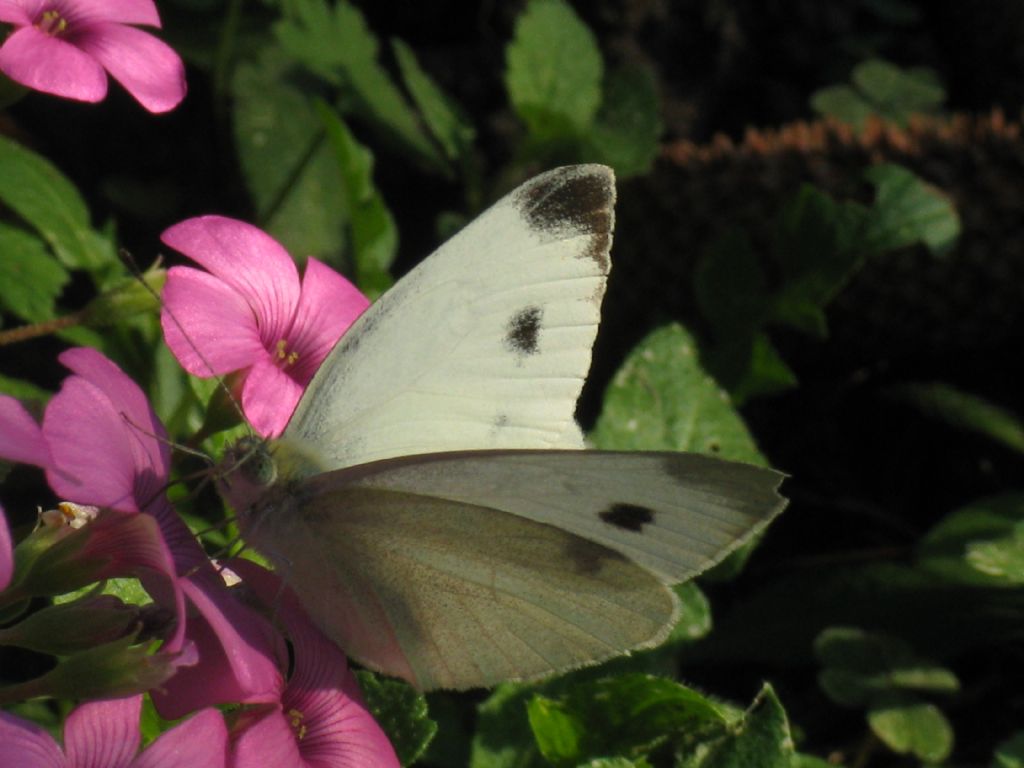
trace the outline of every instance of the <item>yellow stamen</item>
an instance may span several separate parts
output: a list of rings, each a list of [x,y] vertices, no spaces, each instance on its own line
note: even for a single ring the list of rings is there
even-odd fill
[[[50,9],[44,12],[35,26],[41,31],[52,36],[59,36],[66,31],[68,27],[68,23],[66,19],[62,17],[59,11]]]
[[[300,711],[293,708],[287,713],[292,730],[295,732],[297,740],[302,741],[308,733],[307,726],[303,724],[304,714]]]
[[[276,356],[279,362],[283,363],[283,367],[287,367],[295,364],[299,359],[299,354],[294,351],[289,352],[287,349],[287,340],[281,339],[276,344]]]

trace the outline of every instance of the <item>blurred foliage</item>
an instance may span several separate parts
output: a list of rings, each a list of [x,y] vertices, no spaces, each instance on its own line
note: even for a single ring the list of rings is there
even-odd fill
[[[1009,0],[964,5],[891,0],[764,3],[757,0],[711,0],[682,4],[535,0],[506,4],[347,2],[343,0],[163,0],[164,37],[188,60],[190,95],[177,112],[154,119],[113,86],[107,101],[94,107],[14,91],[0,126],[0,387],[37,412],[65,374],[53,360],[68,344],[96,345],[141,383],[174,439],[216,454],[237,428],[237,416],[217,387],[184,374],[161,344],[155,297],[163,280],[159,232],[187,216],[216,212],[248,219],[277,237],[300,262],[311,255],[329,262],[375,297],[447,236],[513,185],[550,165],[607,162],[620,177],[615,262],[591,379],[579,412],[594,444],[608,450],[692,450],[782,468],[792,506],[764,537],[699,584],[679,586],[683,614],[666,645],[541,683],[421,696],[404,684],[359,673],[366,697],[406,763],[442,768],[782,766],[1023,765],[1024,593],[1024,401],[1017,363],[1024,340],[1024,191],[1020,113],[1024,98],[1024,9]],[[6,466],[0,500],[22,539],[37,506],[52,501],[38,472]],[[85,666],[3,648],[2,681],[16,684],[54,668],[65,686],[89,675]],[[210,495],[172,491],[196,531],[222,521]],[[149,599],[129,582],[108,584],[112,622]],[[66,701],[15,709],[53,729],[68,709]],[[135,651],[118,640],[83,658],[112,667]],[[147,741],[168,727],[147,707],[142,717]],[[213,549],[231,543],[231,526],[203,536]],[[90,594],[82,590],[56,601],[73,609]],[[975,121],[953,112],[1004,109]],[[772,127],[818,113],[828,121]]]

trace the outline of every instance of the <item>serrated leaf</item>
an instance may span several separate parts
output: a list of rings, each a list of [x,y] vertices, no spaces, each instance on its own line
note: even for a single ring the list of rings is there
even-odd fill
[[[372,300],[393,283],[389,270],[397,251],[398,241],[397,227],[382,197],[373,182],[373,157],[369,150],[360,145],[336,113],[323,103],[318,103],[318,112],[325,128],[339,168],[348,203],[348,231],[357,284]]]
[[[535,140],[544,142],[561,139],[575,139],[587,133],[601,103],[601,85],[603,62],[593,34],[564,0],[532,0],[517,21],[513,40],[506,49],[505,83],[513,107]]]
[[[666,678],[634,673],[581,681],[573,684],[558,698],[536,695],[528,703],[529,721],[541,752],[551,764],[568,766],[599,757],[623,756],[633,758],[640,756],[671,735],[689,729],[725,724],[725,714],[717,705],[695,691]]]
[[[1011,737],[997,745],[990,768],[1024,768],[1024,731],[1016,731]]]
[[[867,225],[866,246],[871,251],[892,250],[921,242],[935,255],[942,255],[951,249],[959,235],[961,228],[959,216],[949,197],[936,187],[923,181],[906,168],[891,163],[869,168],[863,175],[876,189],[876,196]]]
[[[743,717],[741,721],[730,726],[727,734],[711,747],[697,764],[702,768],[747,768],[752,765],[761,768],[791,768],[795,752],[787,716],[781,703],[770,685],[765,685]]]
[[[281,242],[294,257],[312,255],[340,268],[344,267],[346,200],[336,161],[319,117],[303,91],[290,82],[289,63],[278,48],[267,46],[256,61],[241,62],[236,68],[233,82],[235,143],[241,167],[262,228]]]
[[[890,393],[900,400],[913,406],[923,413],[953,426],[983,435],[1019,452],[1024,454],[1024,422],[1005,409],[985,399],[962,390],[948,383],[947,382],[910,382],[891,389]]]
[[[611,72],[605,81],[602,102],[586,141],[588,153],[596,161],[611,165],[620,179],[648,173],[657,154],[662,130],[660,107],[654,73],[646,66],[622,67]]]
[[[635,348],[615,376],[605,394],[604,405],[591,436],[597,446],[606,450],[673,450],[698,452],[761,465],[766,464],[744,423],[732,406],[727,395],[702,368],[699,362],[696,343],[688,332],[679,325],[673,324],[654,331]]]
[[[953,730],[943,713],[934,705],[910,696],[893,696],[891,700],[870,709],[867,715],[868,722],[873,732],[891,749],[902,754],[910,753],[928,763],[938,763],[947,758],[952,750],[953,742]]]
[[[88,208],[76,189],[48,160],[0,135],[0,200],[37,231],[65,267],[87,270],[98,284],[102,283],[108,270],[118,268],[117,257],[110,243],[91,228]]]
[[[410,765],[423,754],[436,732],[438,726],[428,715],[426,698],[404,681],[379,677],[371,672],[360,670],[355,673],[368,708],[387,735],[402,765]]]
[[[420,112],[424,122],[450,162],[461,162],[466,159],[476,138],[476,131],[466,115],[439,87],[421,67],[412,49],[399,39],[392,39],[392,45],[406,88]]]
[[[337,0],[332,7],[324,0],[285,0],[282,4],[284,18],[274,26],[274,33],[286,51],[312,71],[342,89],[346,107],[372,123],[419,161],[430,167],[444,169],[445,164],[439,153],[422,131],[417,117],[378,60],[379,45],[360,10],[347,1]]]
[[[52,255],[44,243],[34,236],[0,222],[0,309],[6,310],[28,322],[39,322],[53,318],[56,300],[71,277]]]

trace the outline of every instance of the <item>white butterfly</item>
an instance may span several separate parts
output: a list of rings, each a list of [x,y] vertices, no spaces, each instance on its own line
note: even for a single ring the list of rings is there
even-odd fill
[[[589,366],[610,259],[615,191],[612,171],[601,165],[564,167],[538,176],[508,194],[407,275],[363,314],[332,350],[306,391],[281,439],[254,451],[251,439],[231,450],[227,462],[243,464],[227,490],[248,542],[278,562],[315,620],[350,656],[370,668],[406,679],[421,689],[461,689],[540,677],[663,642],[678,615],[678,600],[669,586],[697,575],[764,528],[786,503],[776,492],[782,475],[770,470],[683,453],[623,453],[586,450],[573,411]]]

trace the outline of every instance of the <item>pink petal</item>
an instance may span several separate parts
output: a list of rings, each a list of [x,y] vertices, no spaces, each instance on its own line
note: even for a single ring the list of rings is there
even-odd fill
[[[77,23],[83,22],[87,23],[99,21],[116,22],[127,24],[139,24],[160,27],[160,21],[156,6],[151,0],[65,0],[57,6],[72,20]]]
[[[111,22],[95,22],[74,36],[74,42],[81,50],[95,58],[144,108],[154,113],[166,112],[177,106],[185,96],[186,86],[183,62],[176,52],[165,43],[147,32]]]
[[[107,94],[107,77],[99,62],[87,53],[67,41],[50,36],[31,26],[25,26],[13,32],[0,48],[0,70],[13,80],[32,89],[66,98],[89,102],[100,102]]]
[[[51,464],[52,460],[41,428],[20,402],[14,398],[6,395],[0,395],[0,457],[10,462],[30,464],[45,468]]]
[[[95,349],[77,348],[63,352],[58,359],[76,374],[65,380],[61,390],[51,401],[45,412],[43,430],[56,468],[47,473],[51,487],[65,498],[78,502],[134,511],[162,496],[170,466],[170,449],[166,442],[166,432],[139,387],[112,362]]]
[[[294,669],[281,701],[284,712],[301,714],[306,733],[298,744],[303,759],[312,765],[327,765],[349,768],[372,765],[382,768],[397,768],[400,764],[392,746],[383,731],[363,704],[357,682],[348,668],[344,653],[313,624],[293,591],[283,586],[274,574],[249,561],[233,560],[230,566],[265,605],[274,607],[292,642],[294,654]]]
[[[226,765],[228,740],[226,727],[221,713],[213,709],[206,709],[160,736],[132,764],[132,768],[222,768]]]
[[[292,259],[279,243],[257,228],[244,222],[220,216],[205,216],[186,220],[166,230],[161,237],[164,243],[189,257],[239,292],[251,306],[256,316],[263,347],[272,351],[290,328],[301,290],[298,272]]]
[[[265,354],[259,335],[257,320],[253,310],[240,293],[220,279],[206,272],[186,267],[174,267],[169,270],[162,294],[163,305],[161,321],[167,345],[183,367],[194,375],[205,378],[249,367],[254,361]]]
[[[25,768],[68,768],[67,761],[53,738],[40,726],[0,710],[0,766],[17,766]]]
[[[278,436],[287,424],[303,392],[303,387],[274,364],[268,357],[264,357],[252,367],[245,379],[242,395],[242,406],[246,416],[255,431],[266,437]]]
[[[369,300],[348,280],[313,257],[308,259],[303,279],[301,294],[293,325],[288,334],[289,346],[300,355],[292,374],[298,382],[308,383],[336,342],[369,305]]]
[[[0,508],[0,593],[10,584],[13,573],[14,566],[13,557],[13,544],[7,520],[2,508]]]
[[[237,601],[223,585],[213,584],[206,574],[200,572],[182,582],[182,587],[198,614],[189,616],[186,635],[199,649],[199,663],[181,670],[163,685],[163,690],[150,692],[157,710],[165,718],[174,719],[206,706],[234,702],[276,702],[283,684],[278,666],[279,660],[286,657],[280,638],[263,618]]]
[[[133,443],[139,440],[126,428],[122,417],[105,393],[81,377],[73,376],[67,379],[49,404],[44,417],[43,430],[49,444],[53,448],[54,466],[46,471],[49,485],[61,497],[78,503],[109,507],[126,511],[139,511],[136,496],[136,464]]]
[[[249,726],[235,739],[230,762],[231,768],[264,768],[271,765],[277,768],[307,768],[308,764],[301,758],[294,734],[281,711],[274,711]]]
[[[140,743],[139,721],[142,701],[141,695],[126,698],[103,701],[96,701],[81,705],[70,713],[65,723],[64,734],[65,750],[68,758],[69,768],[127,768],[138,750]]]
[[[27,26],[32,24],[34,18],[42,4],[42,0],[28,0],[28,2],[15,0],[0,0],[0,22],[4,22],[17,26]]]

